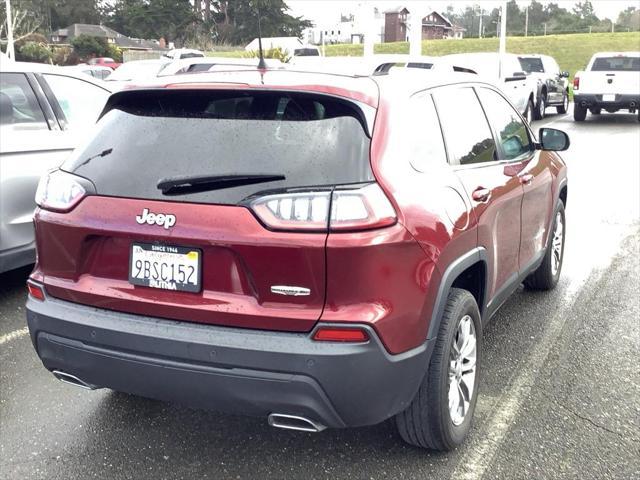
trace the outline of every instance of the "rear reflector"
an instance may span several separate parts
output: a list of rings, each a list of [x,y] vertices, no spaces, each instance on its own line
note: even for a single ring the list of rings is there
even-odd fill
[[[365,330],[358,328],[350,328],[328,327],[321,327],[314,333],[313,340],[317,341],[340,342],[351,342],[356,343],[369,341],[369,334]]]
[[[27,283],[28,293],[34,298],[38,300],[43,301],[45,300],[45,296],[43,288],[29,281]]]

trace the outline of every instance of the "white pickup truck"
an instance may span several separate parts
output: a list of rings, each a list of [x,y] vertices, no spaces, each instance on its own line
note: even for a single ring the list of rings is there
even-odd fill
[[[579,121],[584,121],[588,110],[595,115],[600,114],[602,110],[612,113],[619,110],[628,109],[630,113],[638,113],[638,118],[640,122],[640,52],[604,52],[593,55],[585,71],[580,71],[575,74],[573,86],[574,102],[574,120]]]

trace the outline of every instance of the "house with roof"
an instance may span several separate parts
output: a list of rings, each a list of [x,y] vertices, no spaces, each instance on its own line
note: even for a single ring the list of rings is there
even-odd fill
[[[464,35],[465,29],[452,23],[448,18],[434,10],[422,18],[422,39],[461,39]],[[385,23],[384,42],[408,41],[409,37],[409,20],[411,13],[406,7],[398,7],[385,11]]]
[[[103,25],[83,24],[73,24],[68,27],[56,30],[50,34],[49,39],[52,44],[69,44],[74,38],[84,34],[85,35],[106,38],[107,43],[114,45],[124,50],[150,50],[159,48],[159,42],[156,40],[138,39],[129,37]]]

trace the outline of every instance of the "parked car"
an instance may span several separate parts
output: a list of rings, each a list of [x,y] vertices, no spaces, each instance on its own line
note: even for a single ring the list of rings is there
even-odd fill
[[[87,64],[94,66],[100,66],[110,68],[114,70],[121,66],[123,64],[120,62],[116,62],[113,58],[105,57],[97,57],[88,60]]]
[[[558,113],[563,114],[568,111],[569,101],[569,96],[568,81],[569,73],[565,71],[561,71],[559,66],[553,57],[545,55],[533,54],[519,55],[519,61],[523,71],[538,81],[534,115],[536,119],[541,119],[545,117],[546,108],[555,106]]]
[[[320,71],[326,73],[358,75],[367,76],[373,74],[381,74],[397,69],[410,68],[437,71],[476,73],[469,69],[441,61],[440,57],[424,56],[415,56],[400,54],[383,54],[366,57],[294,57],[287,64],[288,68],[307,71]]]
[[[452,54],[441,57],[443,60],[459,67],[464,67],[484,77],[499,86],[518,110],[529,122],[537,118],[535,107],[538,103],[538,80],[524,72],[517,55],[508,53],[502,56],[498,53],[488,52],[477,53]]]
[[[625,109],[632,113],[638,112],[638,118],[640,122],[640,52],[604,52],[593,55],[585,71],[576,72],[573,85],[574,103],[574,121],[584,121],[588,110],[594,115],[599,115],[603,109],[610,113]]]
[[[161,58],[172,60],[178,60],[182,59],[203,57],[205,56],[203,52],[199,50],[183,48],[174,49],[167,52],[163,54]]]
[[[116,71],[104,80],[110,85],[112,90],[118,90],[134,82],[155,78],[159,72],[169,61],[165,59],[150,59],[148,60],[141,60],[126,62]]]
[[[84,74],[95,78],[100,80],[104,80],[112,74],[113,70],[112,68],[103,66],[95,65],[82,64],[74,66],[68,66],[62,67],[70,71]]]
[[[565,133],[544,127],[538,139],[499,89],[465,74],[437,74],[408,69],[377,76],[359,77],[278,70],[200,74],[196,84],[187,76],[169,78],[145,88],[123,90],[111,96],[93,139],[39,184],[36,225],[39,260],[28,284],[27,319],[31,337],[44,366],[62,381],[86,388],[105,388],[197,406],[264,417],[274,427],[306,431],[376,424],[393,416],[403,439],[412,444],[446,451],[460,444],[470,429],[481,374],[483,326],[523,281],[532,289],[552,289],[557,284],[563,261],[567,168],[555,151],[569,147]]]
[[[165,76],[188,73],[199,73],[214,70],[245,68],[257,68],[258,60],[253,58],[237,58],[215,57],[194,57],[185,59],[165,63],[160,69],[156,76]],[[268,68],[277,68],[285,65],[279,60],[274,59],[264,59]]]
[[[35,245],[32,218],[35,207],[34,197],[39,179],[48,170],[59,166],[83,138],[87,128],[95,122],[110,92],[104,84],[89,77],[63,68],[34,63],[2,62],[0,68],[0,273],[35,262]]]

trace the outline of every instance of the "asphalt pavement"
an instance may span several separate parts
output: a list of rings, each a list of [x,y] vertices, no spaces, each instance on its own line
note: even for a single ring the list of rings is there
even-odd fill
[[[26,269],[0,275],[0,479],[253,479],[264,478],[291,479],[339,478],[360,479],[477,479],[640,479],[640,124],[634,114],[600,115],[578,125],[570,115],[554,115],[534,125],[561,128],[571,135],[572,148],[563,155],[569,166],[566,253],[560,285],[555,291],[540,293],[521,289],[505,304],[486,329],[480,393],[474,426],[466,444],[447,454],[424,451],[404,445],[391,421],[372,427],[307,434],[273,429],[262,419],[223,415],[108,391],[85,391],[60,383],[40,365],[26,332],[24,306]]]

